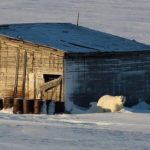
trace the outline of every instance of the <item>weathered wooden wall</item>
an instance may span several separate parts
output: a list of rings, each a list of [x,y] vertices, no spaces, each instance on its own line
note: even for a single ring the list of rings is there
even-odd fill
[[[71,103],[68,103],[72,101],[77,105],[86,107],[89,106],[89,103],[95,101],[96,103],[101,96],[106,94],[117,95],[125,95],[127,98],[126,106],[131,106],[135,104],[141,100],[145,101],[150,102],[150,53],[145,53],[141,54],[141,51],[136,53],[121,53],[117,55],[112,53],[113,54],[104,54],[97,56],[84,56],[80,55],[74,56],[68,56],[65,61],[65,75],[64,73],[65,79],[65,101],[67,101],[68,106],[66,106],[66,109],[71,109]]]
[[[9,38],[2,36],[0,36],[0,98],[2,98],[7,96],[24,97],[27,99],[39,98],[37,93],[39,88],[44,82],[44,74],[53,75],[62,75],[63,77],[63,58],[64,54],[63,52],[52,49],[27,42],[19,41]],[[54,95],[51,94],[52,90],[46,93],[45,97],[46,99],[48,94],[51,99],[58,101],[63,99],[63,88],[62,90],[59,84]],[[60,91],[61,89],[61,93],[60,95]]]

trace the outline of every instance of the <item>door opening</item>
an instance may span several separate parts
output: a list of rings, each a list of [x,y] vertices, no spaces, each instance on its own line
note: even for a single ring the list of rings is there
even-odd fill
[[[61,76],[59,75],[49,74],[45,74],[43,75],[44,79],[44,82],[48,82],[58,78]]]

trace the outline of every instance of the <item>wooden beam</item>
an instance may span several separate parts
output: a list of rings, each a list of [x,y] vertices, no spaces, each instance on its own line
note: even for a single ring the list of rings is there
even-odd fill
[[[62,79],[62,76],[60,76],[60,77],[51,81],[44,83],[42,86],[41,85],[39,90],[42,91],[46,91],[55,87],[59,85]]]
[[[26,78],[26,74],[27,60],[27,52],[25,50],[24,54],[24,58],[23,67],[23,77],[22,90],[22,98],[25,98],[25,86]]]
[[[20,55],[20,51],[21,50],[17,49],[16,62],[16,66],[15,77],[15,81],[14,90],[13,97],[16,97],[17,93],[18,86],[18,82],[19,68]]]

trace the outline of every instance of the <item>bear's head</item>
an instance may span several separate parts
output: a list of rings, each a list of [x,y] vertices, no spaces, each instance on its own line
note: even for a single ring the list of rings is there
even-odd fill
[[[122,105],[125,103],[126,99],[126,97],[121,95],[122,96],[116,96],[115,100],[117,101],[117,104]]]

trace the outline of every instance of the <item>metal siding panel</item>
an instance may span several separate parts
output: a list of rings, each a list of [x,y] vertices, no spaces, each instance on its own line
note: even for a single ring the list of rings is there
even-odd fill
[[[131,106],[135,104],[141,100],[149,102],[150,94],[150,70],[149,72],[150,64],[150,57],[144,56],[132,58],[124,56],[124,57],[116,59],[110,58],[111,59],[101,58],[90,58],[86,59],[86,57],[82,58],[78,57],[70,59],[69,58],[65,60],[65,99],[66,103],[70,103],[66,108],[71,109],[71,105],[71,101],[77,105],[85,107],[89,106],[89,103],[93,101],[98,101],[99,97],[106,94],[117,95],[125,95],[127,98],[126,106]]]

